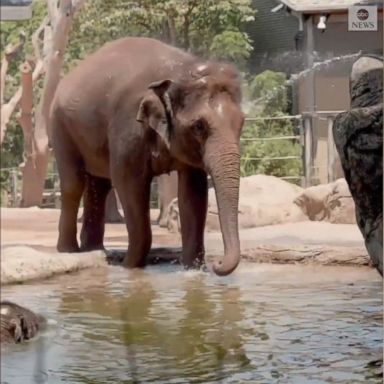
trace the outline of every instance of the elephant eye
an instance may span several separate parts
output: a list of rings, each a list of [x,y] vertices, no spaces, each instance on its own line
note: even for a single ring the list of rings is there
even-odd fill
[[[196,121],[193,125],[193,131],[194,131],[196,135],[200,136],[204,136],[206,132],[206,125],[204,121],[200,119],[201,120]]]

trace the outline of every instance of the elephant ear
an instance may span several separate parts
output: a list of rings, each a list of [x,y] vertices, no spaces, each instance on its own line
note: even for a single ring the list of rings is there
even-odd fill
[[[172,82],[169,80],[164,80],[152,83],[147,87],[151,90],[146,93],[141,102],[137,115],[136,120],[145,126],[155,130],[169,150],[170,144],[170,137],[172,133],[172,126],[173,112],[170,98],[167,91]]]

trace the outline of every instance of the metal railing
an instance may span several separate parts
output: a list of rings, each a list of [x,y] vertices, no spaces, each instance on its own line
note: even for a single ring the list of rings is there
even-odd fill
[[[247,162],[274,162],[294,160],[299,160],[302,165],[302,169],[304,169],[304,132],[302,119],[302,115],[285,115],[283,116],[259,117],[247,117],[245,120],[245,124],[254,122],[283,121],[297,121],[299,134],[291,134],[275,136],[259,137],[254,137],[250,138],[246,137],[242,137],[240,140],[241,143],[261,142],[272,142],[288,140],[289,141],[295,141],[301,145],[302,149],[300,155],[272,156],[246,156],[242,155],[241,160],[242,163]],[[304,177],[304,173],[302,172],[296,175],[288,175],[280,176],[273,173],[267,173],[267,174],[278,177],[285,180],[294,180],[299,181],[301,185],[305,184]]]
[[[281,121],[287,120],[292,121],[297,121],[296,129],[299,133],[295,134],[261,137],[241,137],[241,144],[248,144],[254,142],[262,143],[263,142],[272,142],[288,140],[295,141],[301,145],[301,151],[300,155],[273,156],[241,156],[241,162],[281,162],[295,160],[299,160],[302,165],[302,173],[295,175],[281,175],[277,177],[286,180],[298,181],[304,186],[310,183],[307,177],[306,170],[306,165],[308,162],[307,156],[309,152],[305,146],[306,140],[306,134],[303,116],[299,115],[286,115],[288,116],[265,117],[247,117],[245,120],[247,124],[254,122],[264,122],[276,120]],[[0,169],[3,181],[3,176],[6,171],[10,174],[6,178],[9,186],[10,202],[11,206],[19,206],[21,197],[21,172],[19,168],[15,167],[11,168],[4,168]],[[58,183],[59,178],[57,172],[53,172],[47,175],[47,179],[54,180],[54,188],[45,189],[44,194],[44,201],[43,206],[52,206],[52,200],[57,201],[60,197],[60,193]],[[155,179],[152,186],[151,199],[151,207],[154,208],[158,206],[157,201],[157,185]]]

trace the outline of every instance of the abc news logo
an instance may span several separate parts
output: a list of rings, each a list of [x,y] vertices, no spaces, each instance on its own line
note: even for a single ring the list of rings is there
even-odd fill
[[[348,13],[348,31],[377,31],[377,6],[350,6]]]

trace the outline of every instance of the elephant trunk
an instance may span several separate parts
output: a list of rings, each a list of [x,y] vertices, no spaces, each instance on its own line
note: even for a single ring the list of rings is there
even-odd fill
[[[239,192],[240,170],[240,162],[239,145],[235,143],[223,143],[222,140],[214,140],[214,137],[207,141],[204,161],[210,175],[211,175],[216,195],[220,223],[224,246],[224,259],[213,263],[213,271],[218,275],[222,276],[230,274],[236,268],[240,261],[240,245],[238,227],[238,212]]]

